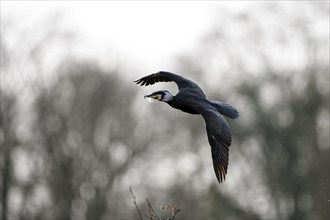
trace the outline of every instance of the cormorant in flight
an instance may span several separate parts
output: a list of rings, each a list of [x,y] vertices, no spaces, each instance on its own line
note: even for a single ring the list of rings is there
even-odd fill
[[[168,103],[172,107],[191,114],[201,114],[205,120],[208,139],[211,149],[214,171],[219,183],[223,181],[227,172],[229,157],[229,147],[231,144],[231,131],[229,125],[223,116],[224,115],[232,119],[238,118],[239,114],[235,108],[228,104],[218,101],[212,100],[208,100],[199,86],[195,83],[178,75],[169,72],[161,71],[160,72],[149,75],[135,81],[137,84],[146,85],[144,86],[152,85],[158,82],[170,82],[172,81],[176,83],[179,89],[178,93],[175,96],[166,90],[161,90],[145,96],[145,98],[152,99]]]

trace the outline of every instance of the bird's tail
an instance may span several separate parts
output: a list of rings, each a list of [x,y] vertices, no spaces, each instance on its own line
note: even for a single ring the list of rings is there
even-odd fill
[[[211,105],[217,109],[220,113],[232,119],[235,119],[239,117],[239,112],[232,106],[226,103],[221,102],[216,100],[211,100]]]

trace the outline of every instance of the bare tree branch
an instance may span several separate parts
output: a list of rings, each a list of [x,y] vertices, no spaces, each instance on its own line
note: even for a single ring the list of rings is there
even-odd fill
[[[136,208],[138,212],[140,220],[143,220],[143,218],[139,209],[138,204],[137,206],[135,195],[134,196],[131,186],[130,188],[130,192],[133,198],[133,201]]]
[[[148,215],[149,219],[153,220],[155,219],[157,220],[161,220],[161,219],[157,214],[153,208],[149,200],[147,198],[146,200],[148,204],[149,216]]]

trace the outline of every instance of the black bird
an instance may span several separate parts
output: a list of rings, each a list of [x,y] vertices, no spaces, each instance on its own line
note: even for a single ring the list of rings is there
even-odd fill
[[[158,82],[170,82],[172,81],[176,83],[179,89],[178,93],[175,96],[166,90],[161,90],[145,96],[145,98],[152,99],[168,103],[172,107],[191,114],[201,114],[205,121],[209,144],[210,144],[215,174],[219,183],[223,181],[227,172],[229,157],[229,147],[231,144],[231,131],[229,125],[223,116],[224,115],[232,119],[238,118],[239,114],[237,110],[231,105],[218,101],[212,100],[208,100],[199,86],[195,83],[181,76],[169,72],[161,71],[160,72],[149,75],[135,81],[137,84],[146,85],[144,86],[152,85]]]

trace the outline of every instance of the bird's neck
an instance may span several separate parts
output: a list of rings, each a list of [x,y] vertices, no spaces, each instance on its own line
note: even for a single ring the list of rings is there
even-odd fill
[[[173,101],[175,96],[171,95],[173,94],[167,93],[164,95],[162,102],[163,101],[168,103]]]

